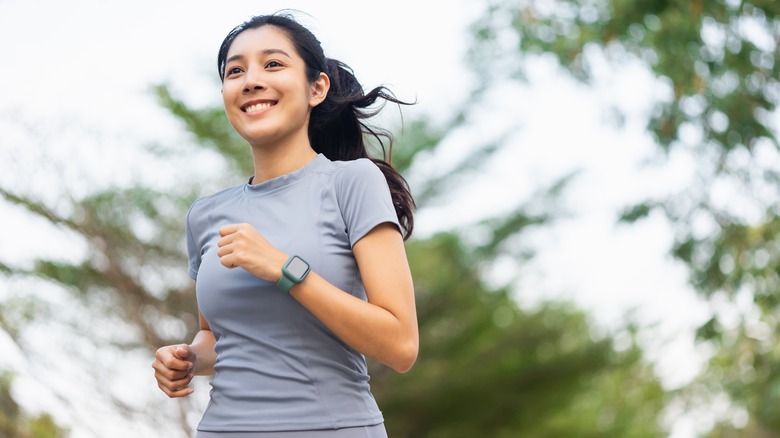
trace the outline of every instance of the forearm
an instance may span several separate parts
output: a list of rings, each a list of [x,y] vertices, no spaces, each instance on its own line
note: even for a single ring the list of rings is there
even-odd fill
[[[384,363],[400,372],[408,371],[416,360],[419,345],[413,285],[403,242],[397,226],[389,221],[375,227],[353,245],[353,253],[366,291],[367,301],[362,300],[339,289],[313,271],[302,282],[290,288],[290,294],[349,346],[361,353]],[[262,279],[269,281],[278,281],[282,274],[282,266],[290,256],[274,247],[250,225],[243,224],[221,226],[218,255],[222,264],[229,268],[242,268]],[[201,327],[209,327],[201,314]]]
[[[195,336],[190,346],[195,354],[196,359],[194,363],[193,373],[196,375],[214,375],[214,367],[216,360],[216,353],[214,349],[216,341],[214,336],[211,330],[201,329]]]
[[[403,311],[395,314],[384,308],[353,296],[337,288],[315,272],[311,272],[304,282],[292,288],[290,293],[297,300],[344,342],[356,351],[381,362],[400,372],[408,371],[416,359],[419,344],[416,318],[413,314],[405,316]]]

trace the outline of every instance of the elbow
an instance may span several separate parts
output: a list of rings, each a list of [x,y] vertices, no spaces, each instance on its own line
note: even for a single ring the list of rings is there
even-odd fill
[[[419,350],[419,346],[417,342],[414,342],[399,349],[394,360],[390,363],[388,365],[398,373],[405,373],[411,370],[417,359]]]
[[[402,374],[407,372],[410,371],[416,360],[416,358],[414,358],[410,360],[402,363],[397,364],[397,365],[392,367],[395,371]]]

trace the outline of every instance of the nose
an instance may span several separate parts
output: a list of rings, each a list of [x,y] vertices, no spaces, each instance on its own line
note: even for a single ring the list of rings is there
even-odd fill
[[[264,89],[265,85],[261,73],[257,72],[258,71],[253,69],[246,72],[245,77],[243,92],[248,93],[254,90],[258,91]]]

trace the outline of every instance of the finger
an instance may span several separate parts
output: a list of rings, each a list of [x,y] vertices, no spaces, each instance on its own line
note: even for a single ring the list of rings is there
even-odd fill
[[[191,371],[180,371],[168,370],[160,372],[160,377],[164,378],[167,382],[180,382],[187,379],[191,375]],[[177,388],[182,386],[186,386],[186,383],[182,384],[174,385],[172,384],[168,387]]]
[[[187,396],[191,394],[192,394],[193,390],[189,388],[185,390],[177,391],[172,391],[162,388],[161,388],[166,395],[171,398],[178,398]]]
[[[189,387],[187,386],[174,389],[169,388],[163,385],[158,383],[158,387],[167,395],[171,398],[182,397],[190,395],[194,392],[194,388]]]
[[[235,259],[236,258],[231,255],[227,255],[227,256],[220,257],[220,263],[224,266],[231,269],[236,267]]]
[[[170,398],[172,398],[183,397],[188,396],[194,392],[194,389],[190,387],[175,391],[166,392]]]
[[[170,356],[160,361],[159,360],[160,366],[155,368],[159,370],[162,369],[168,369],[178,371],[188,371],[192,368],[193,364],[190,360],[185,359],[181,359],[173,355]]]
[[[219,235],[224,238],[224,237],[234,233],[240,228],[240,224],[229,224],[219,228]]]
[[[231,233],[225,235],[218,240],[217,244],[218,248],[220,248],[224,247],[233,243],[236,238],[237,234],[235,233]]]
[[[171,390],[176,390],[188,385],[189,381],[194,377],[194,373],[188,372],[172,372],[169,370],[165,371],[156,371],[154,376],[157,381],[159,386],[163,386]]]
[[[193,369],[189,368],[182,370],[172,369],[167,367],[161,363],[156,362],[153,366],[155,370],[155,376],[158,380],[162,378],[169,381],[174,380],[178,380],[186,377]]]
[[[164,374],[166,373],[155,373],[155,377],[160,385],[165,387],[172,391],[181,389],[187,387],[194,377],[194,373],[188,372],[190,373],[176,373],[179,374],[172,378]]]
[[[226,244],[218,248],[217,253],[218,257],[222,257],[229,254],[233,252],[233,247]]]

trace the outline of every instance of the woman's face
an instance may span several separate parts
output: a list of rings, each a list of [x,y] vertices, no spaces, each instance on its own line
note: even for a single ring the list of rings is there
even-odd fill
[[[225,110],[228,119],[237,132],[251,144],[280,143],[300,135],[307,137],[310,110],[324,99],[324,95],[316,84],[309,84],[306,78],[306,66],[286,34],[274,26],[268,25],[244,31],[235,38],[230,47],[226,59],[223,86],[223,98]]]

